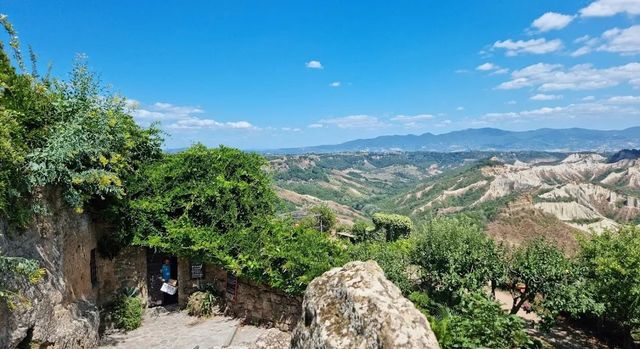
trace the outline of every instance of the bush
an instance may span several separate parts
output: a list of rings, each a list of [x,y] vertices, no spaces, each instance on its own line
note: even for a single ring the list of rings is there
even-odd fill
[[[432,329],[442,348],[517,348],[530,347],[534,344],[525,333],[522,320],[516,316],[504,314],[498,303],[487,298],[485,294],[481,292],[467,293],[462,295],[459,303],[452,307],[433,302],[427,294],[420,292],[412,292],[409,297],[416,307],[427,316]]]
[[[187,308],[188,314],[192,316],[205,317],[210,317],[213,313],[214,308],[217,302],[216,296],[212,292],[202,291],[198,291],[191,294],[188,299]]]
[[[318,230],[322,232],[329,232],[335,227],[337,220],[335,212],[326,204],[315,206],[309,210],[313,217],[312,221],[316,222],[315,223],[314,227]]]
[[[351,228],[351,232],[355,238],[355,242],[363,242],[377,240],[381,239],[379,232],[378,232],[366,222],[361,220],[357,220]]]
[[[375,260],[384,272],[386,277],[401,289],[402,293],[407,295],[414,289],[415,283],[412,279],[409,255],[413,242],[408,239],[402,239],[392,242],[377,241],[360,243],[350,246],[350,260],[357,260],[362,261]]]
[[[114,300],[112,317],[115,327],[126,331],[130,331],[136,329],[141,325],[144,306],[142,299],[136,295],[133,296],[125,294],[121,294]]]
[[[403,236],[409,235],[413,228],[413,224],[410,218],[402,215],[381,213],[375,213],[372,218],[376,231],[383,231],[387,241],[393,241]]]

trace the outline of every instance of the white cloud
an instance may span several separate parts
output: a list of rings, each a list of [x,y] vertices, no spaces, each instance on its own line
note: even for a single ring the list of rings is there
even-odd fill
[[[328,118],[320,120],[319,123],[325,125],[331,125],[335,126],[339,128],[349,129],[354,128],[377,128],[386,126],[386,124],[380,121],[377,117],[373,116],[365,115],[348,115],[350,116],[340,117]]]
[[[436,127],[445,127],[451,124],[452,124],[452,120],[446,119],[447,120],[443,120],[435,124]]]
[[[582,101],[591,101],[595,100],[595,97],[593,96],[586,96],[582,98]]]
[[[632,55],[640,53],[640,25],[635,25],[625,29],[614,28],[606,31],[602,34],[602,39],[606,42],[597,49],[600,51],[604,51],[618,53],[625,55]]]
[[[413,123],[423,121],[431,120],[435,117],[434,116],[430,114],[419,114],[415,115],[397,115],[391,118],[392,122],[393,121],[404,123]]]
[[[169,103],[157,102],[151,105],[140,107],[140,102],[133,100],[129,100],[127,103],[127,107],[131,109],[131,112],[135,120],[141,123],[146,124],[155,121],[168,121],[182,119],[191,117],[194,114],[199,114],[204,112],[201,108],[190,106],[177,106]]]
[[[537,39],[523,40],[514,41],[510,39],[503,41],[496,41],[493,45],[493,49],[506,49],[506,56],[515,56],[519,54],[529,53],[532,54],[544,54],[557,51],[563,48],[563,44],[561,40],[555,39],[548,41],[544,38]]]
[[[517,103],[517,101],[513,100],[509,100],[511,101],[508,101],[504,104],[511,105],[516,105]]]
[[[250,123],[245,121],[229,122],[219,122],[212,119],[208,119],[193,117],[185,119],[178,120],[174,123],[168,126],[169,129],[240,129],[244,130],[249,129],[258,129]]]
[[[463,111],[465,108],[463,106],[459,106],[455,109],[458,111]]]
[[[541,94],[537,94],[529,98],[532,100],[539,101],[543,101],[558,100],[563,98],[563,96],[561,95],[555,95]]]
[[[483,71],[489,71],[500,68],[498,66],[492,63],[488,62],[486,62],[476,67],[476,70]]]
[[[640,14],[640,2],[637,0],[597,0],[580,10],[580,15],[583,17],[606,17],[615,15],[621,13],[626,13],[630,15],[636,15]]]
[[[312,60],[307,62],[306,61],[305,65],[307,68],[314,69],[322,69],[324,68],[320,61],[314,60]]]
[[[628,83],[634,87],[640,87],[640,63],[634,62],[623,65],[602,69],[595,68],[590,64],[584,64],[576,65],[568,69],[559,64],[555,64],[537,63],[511,73],[511,80],[502,83],[496,88],[508,90],[529,87],[537,87],[538,90],[543,91],[576,90],[590,90],[616,86],[622,83]]]
[[[558,30],[563,28],[567,26],[574,18],[574,16],[568,15],[552,12],[547,12],[540,17],[533,21],[532,27],[536,28],[539,32],[546,32],[552,30]]]
[[[506,74],[509,72],[509,69],[505,68],[500,68],[502,69],[498,69],[494,71],[491,75],[495,75]]]
[[[127,107],[131,109],[131,113],[136,121],[138,123],[145,126],[158,121],[166,124],[168,129],[258,129],[247,121],[237,121],[221,122],[211,119],[197,116],[205,111],[199,107],[187,106],[180,106],[169,103],[162,102],[158,102],[140,107],[140,102],[133,100],[127,100]]]
[[[313,123],[306,126],[309,128],[323,128],[323,124],[319,123]]]
[[[335,87],[339,87],[341,86],[341,82],[339,81],[335,81],[329,84],[331,85],[328,86]]]
[[[607,101],[608,103],[617,104],[640,104],[640,96],[634,96],[628,95],[626,96],[618,96],[610,97]]]
[[[544,107],[536,109],[512,112],[487,113],[479,119],[485,122],[519,122],[537,120],[562,119],[571,119],[591,117],[595,117],[599,118],[605,115],[615,115],[619,117],[627,117],[640,115],[640,110],[632,107],[598,103],[594,102],[584,103],[570,104],[566,106],[558,107]]]
[[[283,127],[281,129],[282,131],[291,132],[299,132],[302,130],[299,128]]]

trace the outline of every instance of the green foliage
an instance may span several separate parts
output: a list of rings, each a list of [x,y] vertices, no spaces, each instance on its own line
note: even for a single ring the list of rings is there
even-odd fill
[[[101,86],[94,75],[90,73],[83,59],[78,60],[68,82],[53,80],[24,72],[23,65],[20,73],[16,72],[3,46],[0,42],[0,215],[8,218],[12,224],[24,226],[37,205],[33,201],[35,193],[41,188],[50,186],[61,189],[68,204],[80,212],[88,201],[95,199],[121,199],[125,194],[125,179],[138,169],[143,163],[160,155],[160,137],[156,127],[145,130],[136,125],[127,108],[125,99],[111,94]],[[12,37],[10,43],[19,66],[22,62],[16,34],[5,16],[1,16],[2,24]],[[32,60],[36,56],[31,52]]]
[[[383,232],[387,241],[394,241],[401,237],[406,236],[413,230],[413,224],[410,218],[408,217],[396,214],[379,213],[375,213],[372,218],[376,231]]]
[[[517,283],[525,286],[524,291],[515,291],[514,303],[510,313],[515,314],[526,301],[532,303],[536,308],[538,314],[552,321],[561,311],[575,316],[599,310],[599,305],[593,300],[593,296],[585,287],[585,281],[582,275],[582,270],[564,255],[562,251],[553,244],[543,239],[535,239],[518,248],[511,259],[509,265],[509,277],[510,283],[514,288]]]
[[[332,230],[335,226],[337,222],[336,214],[329,206],[325,204],[321,204],[313,207],[308,211],[312,214],[312,217],[315,222],[315,228],[322,232],[327,232]]]
[[[209,149],[201,145],[197,145],[183,152],[169,155],[163,159],[144,168],[133,183],[129,205],[122,210],[126,217],[123,231],[132,233],[134,243],[155,248],[182,256],[217,264],[239,275],[293,294],[300,294],[312,279],[332,267],[343,263],[345,255],[344,247],[340,243],[313,229],[293,226],[292,222],[273,219],[276,199],[269,176],[263,169],[265,162],[261,156],[225,147]]]
[[[505,266],[501,251],[490,238],[486,236],[479,226],[469,219],[457,218],[440,218],[431,221],[427,224],[423,225],[422,230],[418,235],[415,247],[411,257],[412,263],[421,267],[421,275],[423,286],[432,292],[443,293],[448,299],[465,290],[474,291],[483,288],[490,280],[495,284],[504,278]]]
[[[516,316],[504,314],[498,303],[487,298],[483,292],[463,293],[458,304],[451,307],[447,307],[432,301],[426,293],[420,292],[414,292],[409,295],[409,298],[419,310],[425,314],[429,320],[432,329],[442,348],[516,348],[531,347],[533,343],[524,331],[523,321]]]
[[[121,294],[114,299],[112,317],[115,327],[127,331],[134,330],[140,326],[142,322],[142,317],[144,309],[144,305],[142,299],[136,295],[137,296],[130,296],[125,294]]]
[[[579,259],[588,279],[587,286],[595,299],[604,306],[602,315],[605,320],[613,321],[628,330],[640,327],[640,227],[626,226],[616,232],[606,231],[588,241],[583,241]]]
[[[373,260],[377,262],[384,272],[386,277],[402,290],[403,294],[408,295],[415,287],[415,283],[412,279],[412,270],[410,266],[409,254],[414,242],[410,239],[400,239],[393,242],[377,241],[368,241],[351,246],[349,259],[362,261]]]
[[[45,274],[45,270],[39,266],[38,262],[34,260],[17,257],[9,257],[0,255],[0,302],[4,302],[10,310],[14,309],[19,305],[30,305],[29,301],[22,293],[24,287],[38,283],[42,279]]]
[[[214,293],[205,291],[199,291],[192,293],[189,297],[187,305],[187,310],[188,314],[192,316],[203,317],[210,317],[213,313],[214,308],[217,302],[216,296]]]
[[[522,348],[533,344],[523,329],[523,322],[519,317],[505,314],[497,303],[489,299],[483,293],[477,292],[476,293],[466,294],[462,297],[460,303],[453,308],[452,315],[443,319],[447,324],[445,334],[437,338],[442,348]],[[443,318],[435,321],[442,322]]]
[[[375,228],[370,226],[368,222],[361,220],[355,222],[351,228],[351,232],[355,237],[355,242],[363,242],[377,240],[381,239],[380,233],[375,230]]]

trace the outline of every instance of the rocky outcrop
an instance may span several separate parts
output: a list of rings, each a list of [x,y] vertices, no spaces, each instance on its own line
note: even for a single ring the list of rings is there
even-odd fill
[[[20,345],[43,348],[49,347],[62,348],[95,348],[98,344],[98,331],[100,320],[97,304],[102,292],[106,290],[104,286],[107,278],[99,278],[97,284],[91,277],[91,256],[96,254],[97,241],[103,228],[87,214],[78,214],[64,205],[56,193],[48,193],[43,199],[47,214],[35,216],[33,222],[24,230],[13,229],[0,218],[0,254],[8,256],[18,256],[36,260],[46,271],[44,278],[37,284],[15,284],[10,286],[20,289],[28,304],[21,304],[10,310],[5,302],[0,302],[0,348],[14,348]],[[97,265],[98,270],[104,269],[98,256]]]
[[[385,277],[383,271],[374,261],[367,262],[351,262],[340,268],[334,268],[311,282],[304,296],[302,317],[292,335],[291,349],[365,349],[394,348],[401,349],[418,348],[423,349],[440,348],[425,316],[417,310],[411,302],[403,297],[399,289]]]

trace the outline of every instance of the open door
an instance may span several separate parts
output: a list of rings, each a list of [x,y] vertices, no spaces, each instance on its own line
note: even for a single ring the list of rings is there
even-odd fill
[[[166,259],[167,261],[168,259],[170,271],[170,278],[177,280],[177,258],[168,254],[154,251],[147,249],[147,265],[148,287],[148,306],[152,307],[160,305],[167,306],[165,305],[176,304],[178,301],[178,295],[177,291],[173,296],[160,291],[163,283],[162,269]]]

